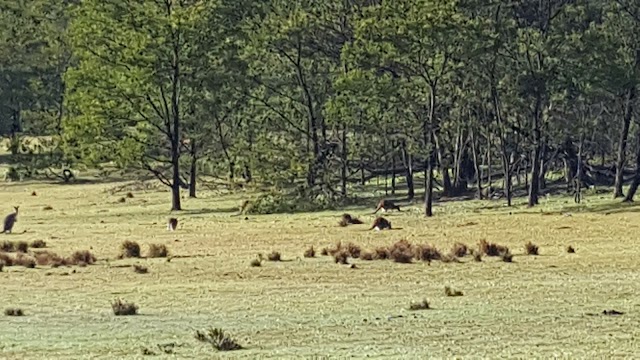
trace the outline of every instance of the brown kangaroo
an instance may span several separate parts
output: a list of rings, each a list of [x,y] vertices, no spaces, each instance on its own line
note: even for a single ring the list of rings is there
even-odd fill
[[[171,218],[168,220],[168,224],[167,229],[171,231],[175,231],[177,227],[178,221],[176,218]]]
[[[14,206],[15,212],[10,214],[6,216],[4,220],[4,224],[3,233],[11,233],[14,225],[17,221],[19,206]]]
[[[396,210],[401,211],[399,206],[394,203],[393,201],[389,200],[380,200],[375,211],[371,214],[376,214],[379,210],[383,210],[383,212],[384,212],[395,209]]]
[[[367,230],[371,230],[374,229],[378,231],[386,229],[392,229],[391,223],[386,219],[382,217],[377,217],[374,221],[372,227]]]

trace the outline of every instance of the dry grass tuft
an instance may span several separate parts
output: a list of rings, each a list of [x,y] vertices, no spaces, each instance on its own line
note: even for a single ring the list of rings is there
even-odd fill
[[[360,259],[368,261],[374,260],[374,254],[370,252],[365,252],[367,251],[360,253]]]
[[[80,265],[80,266],[93,264],[96,262],[96,258],[90,251],[86,250],[81,250],[83,251],[76,251],[69,257],[68,262],[69,263],[75,265]]]
[[[32,242],[31,243],[29,246],[31,248],[46,248],[47,246],[46,242],[43,240],[36,240]]]
[[[126,201],[127,200],[123,197],[122,197],[118,199],[118,202],[121,203],[125,203]]]
[[[228,351],[239,350],[243,348],[242,346],[238,344],[236,340],[225,334],[223,330],[215,328],[211,328],[206,332],[196,331],[195,337],[198,341],[209,344],[219,351]]]
[[[477,252],[473,254],[473,257],[474,261],[479,262],[483,261],[482,260],[482,253],[478,252]]]
[[[349,264],[348,261],[349,254],[348,251],[344,250],[340,250],[340,251],[334,253],[333,256],[336,263],[343,264]]]
[[[140,247],[138,243],[129,240],[125,240],[121,245],[120,248],[121,252],[120,253],[119,258],[139,258],[141,253],[140,251]]]
[[[346,250],[351,258],[359,258],[361,253],[362,252],[360,247],[357,245],[352,243],[348,243]]]
[[[111,304],[114,315],[119,316],[123,316],[136,315],[138,310],[138,306],[133,303],[128,303],[123,301],[119,299],[117,299]]]
[[[251,266],[254,267],[259,267],[261,266],[261,262],[260,259],[253,259],[250,263]]]
[[[13,265],[20,266],[22,266],[26,268],[35,268],[36,266],[36,260],[32,257],[23,253],[18,253],[13,261]]]
[[[321,255],[324,256],[328,256],[329,254],[329,249],[327,248],[323,248],[321,251]]]
[[[453,245],[453,246],[451,250],[451,254],[457,257],[463,257],[467,255],[469,251],[468,247],[465,244],[458,242]]]
[[[22,309],[16,308],[6,308],[4,312],[5,316],[24,316],[24,313]]]
[[[31,196],[37,196],[36,190],[35,192],[34,190],[31,194]]]
[[[525,245],[525,251],[527,255],[539,255],[539,250],[538,246],[529,241]]]
[[[150,258],[164,258],[168,256],[169,252],[167,248],[164,244],[151,244],[150,243],[149,248],[147,255]]]
[[[479,249],[480,251],[488,256],[503,256],[501,255],[510,251],[507,247],[499,245],[493,243],[489,243],[485,240],[484,239],[479,242]]]
[[[463,292],[461,291],[455,290],[449,287],[450,286],[445,286],[444,291],[446,296],[452,297],[463,296]]]
[[[13,266],[13,258],[6,253],[2,252],[0,252],[0,262],[2,262],[4,266]]]
[[[339,241],[338,241],[335,246],[335,247],[327,249],[327,253],[332,256],[339,252],[340,252],[343,250],[343,246],[341,242]]]
[[[49,265],[55,267],[64,266],[68,264],[67,258],[65,259],[52,252],[47,251],[43,251],[35,254],[35,258],[36,262],[39,266],[44,266]]]
[[[127,199],[128,198],[134,198],[134,197],[133,193],[129,192],[126,194]]]
[[[374,254],[374,259],[377,260],[385,260],[390,258],[390,253],[388,248],[384,247],[379,247],[375,249]]]
[[[405,240],[400,240],[390,246],[389,251],[389,256],[394,262],[401,263],[411,263],[414,257],[414,249],[412,244]]]
[[[509,252],[508,248],[506,251],[501,254],[501,257],[502,261],[506,262],[510,262],[509,263],[513,261],[513,255]]]
[[[443,258],[439,250],[431,245],[426,244],[422,245],[415,246],[415,254],[416,258],[420,260],[430,262],[428,261],[439,260]]]
[[[442,255],[442,256],[440,260],[444,263],[461,263],[461,262],[455,255],[451,254]]]
[[[9,241],[3,241],[0,245],[0,251],[5,252],[13,252],[15,249],[15,245],[13,242]]]
[[[427,300],[426,299],[422,301],[415,303],[411,303],[409,306],[409,310],[415,311],[419,310],[423,310],[430,309],[430,306]]]
[[[281,255],[279,252],[275,251],[272,251],[267,257],[268,260],[271,261],[281,261]]]
[[[23,253],[27,253],[29,248],[29,244],[28,243],[24,241],[21,241],[15,244],[15,250],[18,252]]]
[[[140,274],[144,274],[148,273],[148,268],[140,265],[134,264],[133,267],[134,272]]]
[[[315,251],[313,246],[309,246],[311,247],[306,250],[305,250],[304,254],[303,254],[305,258],[314,258],[315,256]]]
[[[53,210],[53,207],[49,205],[45,206],[43,208],[44,211],[48,211]]]
[[[571,246],[569,246],[571,245],[567,246],[566,251],[568,253],[575,253],[575,249]]]

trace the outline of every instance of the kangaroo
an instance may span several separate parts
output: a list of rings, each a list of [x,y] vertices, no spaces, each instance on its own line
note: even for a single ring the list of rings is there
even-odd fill
[[[6,216],[4,220],[4,226],[3,233],[11,233],[14,225],[17,221],[17,217],[19,208],[19,206],[14,206],[15,212]]]
[[[377,217],[374,221],[372,227],[367,230],[371,230],[374,229],[378,231],[386,229],[392,229],[391,223],[386,219],[382,217]]]
[[[176,218],[170,218],[168,221],[167,230],[174,231],[175,231],[177,227],[178,221]]]
[[[380,200],[375,211],[371,214],[375,214],[382,209],[384,213],[385,212],[389,210],[395,209],[399,211],[401,211],[399,206],[394,203],[393,201],[389,200]]]
[[[360,219],[352,217],[350,214],[346,213],[344,214],[343,214],[341,219],[339,223],[340,226],[347,226],[351,224],[361,224],[363,223]]]

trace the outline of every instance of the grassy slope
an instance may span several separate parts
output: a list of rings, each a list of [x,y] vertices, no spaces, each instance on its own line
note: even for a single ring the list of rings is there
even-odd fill
[[[25,359],[60,358],[141,358],[142,346],[158,352],[156,344],[176,343],[178,358],[209,358],[216,353],[193,338],[194,330],[217,326],[231,332],[248,349],[219,355],[223,357],[270,358],[323,356],[388,357],[578,357],[631,356],[638,347],[640,273],[638,268],[640,215],[638,207],[619,204],[602,195],[589,195],[583,208],[576,208],[564,198],[543,199],[540,208],[523,208],[521,199],[513,210],[502,207],[502,202],[477,201],[440,203],[433,218],[425,219],[417,205],[408,212],[385,215],[400,231],[366,232],[367,224],[342,228],[335,226],[341,212],[231,217],[243,195],[221,197],[213,192],[200,192],[200,199],[186,199],[178,233],[166,232],[169,192],[133,191],[135,197],[122,204],[116,201],[125,193],[111,195],[106,191],[119,185],[81,185],[3,184],[0,199],[3,214],[11,211],[11,205],[21,205],[21,214],[13,235],[0,235],[0,240],[46,240],[51,250],[62,255],[88,248],[101,260],[95,265],[82,268],[35,268],[9,267],[0,274],[0,303],[7,307],[19,307],[26,311],[26,317],[4,317],[0,332],[0,357]],[[431,243],[446,251],[458,240],[474,247],[480,238],[509,246],[515,255],[513,264],[486,257],[480,264],[465,258],[463,263],[399,264],[388,261],[353,261],[360,269],[335,264],[331,257],[301,258],[309,244],[318,249],[349,240],[367,249],[404,239],[417,243]],[[163,259],[116,260],[119,244],[126,239],[140,242],[145,254],[149,243],[166,244],[175,257],[170,263]],[[140,316],[114,317],[109,302],[118,297],[140,305]],[[259,253],[267,253],[277,249],[286,261],[253,268],[248,264]],[[409,303],[427,298],[434,309],[414,312],[407,310]],[[523,245],[529,240],[540,246],[541,256],[525,256]],[[626,312],[621,317],[585,316],[589,312],[599,313],[606,308]],[[150,273],[142,276],[121,265],[139,263],[149,267]],[[445,297],[443,287],[448,285],[465,293],[463,297]],[[359,208],[348,210],[370,223],[370,209]],[[565,247],[572,244],[577,254],[566,254]],[[562,211],[570,211],[573,216],[563,216]],[[48,204],[53,210],[42,210]]]

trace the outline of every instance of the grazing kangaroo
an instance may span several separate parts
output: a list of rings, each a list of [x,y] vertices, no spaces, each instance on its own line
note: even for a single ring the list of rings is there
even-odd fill
[[[381,200],[378,204],[376,210],[371,214],[375,214],[382,209],[384,213],[385,212],[389,210],[395,209],[399,211],[401,211],[399,206],[394,203],[393,201],[389,200]]]
[[[14,206],[15,212],[6,216],[4,220],[4,226],[3,233],[11,233],[14,225],[17,221],[17,217],[19,208],[19,206]]]
[[[171,231],[175,231],[177,227],[178,221],[176,218],[171,218],[168,220],[168,224],[167,229]]]
[[[369,230],[376,229],[374,230],[378,231],[386,229],[392,229],[391,223],[386,219],[382,217],[377,217],[374,221],[372,226]]]
[[[346,213],[344,214],[343,214],[341,219],[339,223],[340,226],[347,226],[351,224],[362,224],[363,222],[357,218],[352,217],[350,214]]]

